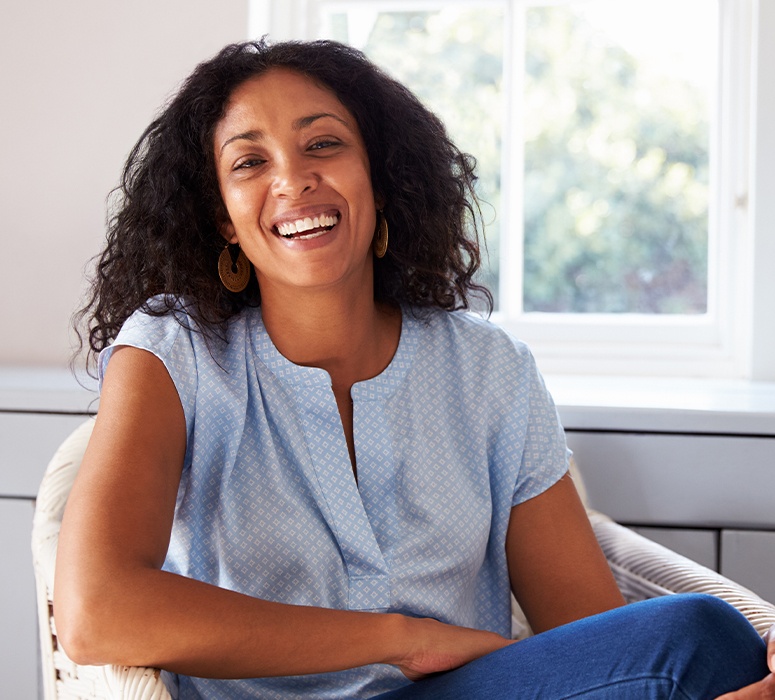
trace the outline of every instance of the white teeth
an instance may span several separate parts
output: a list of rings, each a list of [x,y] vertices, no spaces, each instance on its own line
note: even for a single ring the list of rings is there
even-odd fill
[[[278,225],[277,228],[279,234],[286,237],[312,229],[323,227],[331,228],[338,222],[338,215],[329,216],[323,215],[312,218],[308,217],[291,222],[286,222]],[[303,238],[317,237],[316,236],[309,236]]]
[[[316,238],[325,234],[328,230],[325,230],[305,235],[298,236],[296,240],[310,240]]]

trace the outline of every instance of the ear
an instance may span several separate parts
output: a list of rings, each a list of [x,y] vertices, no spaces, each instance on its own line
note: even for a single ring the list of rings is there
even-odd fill
[[[378,211],[383,209],[385,205],[385,201],[384,197],[380,194],[379,193],[375,193],[375,207]]]
[[[221,236],[225,239],[227,243],[234,244],[238,242],[238,241],[235,229],[231,221],[227,220],[219,225],[219,232]]]

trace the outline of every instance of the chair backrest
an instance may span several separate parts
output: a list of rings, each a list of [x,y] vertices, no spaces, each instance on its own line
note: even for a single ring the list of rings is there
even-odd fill
[[[65,698],[69,700],[90,700],[118,698],[140,700],[168,700],[170,697],[156,669],[109,666],[86,666],[73,663],[58,643],[53,615],[53,598],[55,567],[59,532],[67,499],[79,468],[94,425],[94,419],[87,419],[61,445],[49,463],[39,489],[33,521],[32,540],[33,563],[36,583],[43,686],[46,700]]]
[[[94,685],[86,678],[81,678],[78,667],[69,660],[58,645],[53,616],[54,575],[59,531],[67,498],[80,465],[92,430],[93,420],[89,419],[79,426],[61,445],[49,463],[38,491],[33,522],[32,541],[33,564],[35,573],[44,693],[47,700],[58,697],[57,685],[72,685],[73,680],[81,681],[81,685]],[[92,698],[99,697],[84,687],[76,697]]]

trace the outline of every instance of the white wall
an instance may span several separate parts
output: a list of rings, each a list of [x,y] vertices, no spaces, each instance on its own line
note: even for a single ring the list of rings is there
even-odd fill
[[[248,38],[248,0],[31,0],[27,2],[4,2],[0,27],[0,245],[0,367],[13,365],[66,366],[71,350],[70,317],[84,293],[83,271],[87,260],[99,251],[104,234],[105,198],[117,182],[125,156],[164,100],[197,63],[211,55],[227,43]]]

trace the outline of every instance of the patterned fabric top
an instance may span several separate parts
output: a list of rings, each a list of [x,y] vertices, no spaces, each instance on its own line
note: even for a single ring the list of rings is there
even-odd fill
[[[421,316],[404,308],[399,346],[389,366],[378,376],[352,386],[354,434],[358,480],[354,476],[330,378],[325,370],[294,365],[279,353],[263,326],[260,309],[246,309],[229,323],[228,342],[206,340],[183,311],[160,317],[136,313],[125,324],[116,341],[99,359],[102,374],[114,347],[126,344],[151,351],[163,361],[179,393],[187,424],[187,450],[165,570],[266,599],[295,604],[433,617],[446,622],[510,634],[510,591],[504,546],[510,508],[545,491],[567,471],[567,449],[556,411],[526,347],[489,322],[467,313],[432,311]],[[179,677],[181,698],[364,698],[408,683],[398,669],[387,665],[374,665],[341,672],[298,677],[221,681]]]

